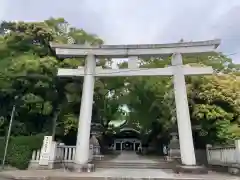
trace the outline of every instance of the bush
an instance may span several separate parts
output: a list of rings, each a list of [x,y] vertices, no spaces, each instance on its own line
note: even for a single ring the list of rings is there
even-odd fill
[[[32,155],[33,150],[35,150],[40,149],[43,141],[43,135],[37,135],[35,136],[25,136],[11,137],[9,141],[8,150],[6,160],[6,164],[10,165],[19,169],[25,169],[27,168]],[[1,154],[1,159],[3,158],[3,154],[5,145],[5,142],[2,147],[1,145],[0,152],[2,155]],[[0,139],[0,144],[1,142],[1,141],[4,142],[4,137],[3,140]]]
[[[5,137],[0,137],[0,162],[2,165],[2,160],[4,155],[5,141]]]

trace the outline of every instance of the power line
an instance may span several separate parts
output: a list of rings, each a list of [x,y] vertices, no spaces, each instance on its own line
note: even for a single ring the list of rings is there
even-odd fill
[[[228,56],[234,56],[239,54],[240,52],[234,52],[236,53],[224,54],[223,52],[223,55]]]

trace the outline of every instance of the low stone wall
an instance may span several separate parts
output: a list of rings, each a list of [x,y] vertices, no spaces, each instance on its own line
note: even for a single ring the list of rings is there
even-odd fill
[[[228,172],[235,175],[240,175],[240,140],[236,140],[234,145],[222,146],[217,146],[207,145],[206,150],[207,157],[208,161],[208,167],[215,171]]]

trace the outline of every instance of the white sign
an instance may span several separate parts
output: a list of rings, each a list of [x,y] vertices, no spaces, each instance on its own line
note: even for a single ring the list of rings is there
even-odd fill
[[[51,151],[52,141],[52,136],[44,136],[43,144],[41,149],[41,153],[40,156],[39,165],[48,165],[50,155]]]

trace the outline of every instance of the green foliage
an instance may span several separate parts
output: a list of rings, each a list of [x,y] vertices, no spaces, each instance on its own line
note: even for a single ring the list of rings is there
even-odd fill
[[[5,138],[4,137],[0,137],[0,145],[1,143],[0,150],[0,161],[2,164],[2,160],[4,155],[5,141]]]
[[[239,71],[238,65],[236,65],[228,58],[220,54],[216,54],[215,56],[209,57],[203,55],[198,57],[185,58],[183,63],[193,66],[212,66],[216,72],[221,72],[223,75],[195,77],[186,77],[188,94],[188,98],[190,109],[190,113],[193,126],[201,127],[197,130],[199,135],[203,138],[205,143],[227,143],[232,140],[240,138],[239,115],[240,95],[239,91],[240,85],[239,77],[236,72]],[[139,77],[141,78],[128,79],[128,87],[129,91],[127,98],[128,106],[131,111],[129,115],[131,120],[132,121],[141,126],[143,133],[155,134],[149,137],[162,137],[169,133],[176,125],[176,115],[175,104],[172,80],[170,78],[148,77]],[[164,67],[170,64],[169,60],[149,59],[147,60],[142,60],[142,67]]]
[[[43,135],[37,135],[35,136],[25,136],[11,137],[9,141],[9,144],[6,159],[6,164],[8,164],[19,169],[26,169],[28,166],[28,164],[31,159],[32,154],[33,150],[35,150],[40,149],[43,141]],[[3,146],[1,146],[0,150],[1,160],[3,157],[5,145],[5,142],[4,138],[1,138],[0,141],[3,145],[4,144]]]
[[[49,46],[49,42],[67,43],[73,38],[73,43],[98,45],[104,43],[100,38],[81,29],[71,27],[64,18],[51,18],[43,22],[2,22],[0,26],[0,120],[0,136],[4,135],[8,127],[11,111],[14,104],[17,106],[12,131],[12,135],[30,136],[41,133],[53,133],[56,124],[56,134],[62,136],[77,130],[83,78],[58,78],[56,74],[58,68],[76,68],[84,64],[83,58],[57,59]],[[171,77],[121,77],[117,78],[96,78],[94,98],[92,122],[101,124],[105,132],[111,131],[110,121],[114,120],[125,119],[133,126],[140,130],[144,137],[150,137],[166,139],[170,132],[176,125],[176,114],[172,81]],[[184,58],[184,63],[193,66],[212,66],[216,72],[224,73],[224,76],[186,77],[188,95],[192,124],[200,127],[199,134],[209,143],[216,142],[225,143],[232,139],[236,139],[240,137],[239,122],[239,90],[240,86],[239,79],[239,73],[240,67],[222,54],[216,54],[210,57],[205,55]],[[150,58],[141,60],[140,66],[146,68],[162,68],[170,65],[170,59]],[[111,68],[112,62],[106,59],[99,59],[96,64],[105,68]],[[126,63],[119,63],[119,68],[126,68]],[[127,108],[129,112],[125,111],[123,107]]]
[[[76,68],[85,62],[80,59],[68,59],[60,60],[56,58],[49,47],[49,42],[52,41],[60,43],[67,43],[69,36],[73,37],[76,43],[102,44],[104,42],[96,36],[89,34],[83,30],[72,27],[62,18],[56,19],[52,18],[43,22],[33,22],[29,23],[23,22],[2,22],[0,29],[2,33],[0,40],[0,113],[1,118],[0,125],[0,135],[4,135],[9,123],[10,115],[13,104],[16,104],[16,113],[12,131],[13,135],[30,135],[45,132],[51,133],[55,123],[59,133],[65,132],[66,133],[72,130],[76,131],[81,95],[82,83],[82,79],[77,80],[73,79],[61,79],[56,76],[57,69],[61,67]],[[105,64],[106,61],[102,60],[98,63]],[[74,123],[69,114],[75,119]]]
[[[231,75],[220,75],[216,76],[211,76],[199,78],[195,77],[191,79],[191,83],[189,86],[189,96],[191,99],[191,105],[192,119],[195,123],[200,125],[205,132],[209,132],[204,136],[209,136],[210,143],[213,143],[213,141],[226,142],[230,140],[238,139],[240,130],[239,124],[240,110],[240,94],[239,92],[240,82],[237,76]]]

